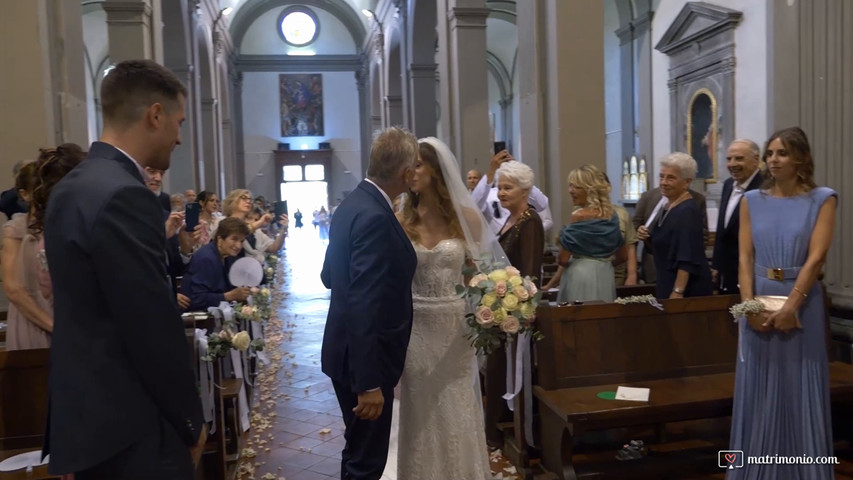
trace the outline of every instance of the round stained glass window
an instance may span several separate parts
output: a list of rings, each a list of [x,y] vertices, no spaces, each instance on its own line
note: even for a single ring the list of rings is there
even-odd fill
[[[304,46],[310,43],[316,39],[319,30],[316,17],[311,11],[303,7],[292,7],[285,10],[280,17],[279,26],[280,33],[288,44],[295,46]]]

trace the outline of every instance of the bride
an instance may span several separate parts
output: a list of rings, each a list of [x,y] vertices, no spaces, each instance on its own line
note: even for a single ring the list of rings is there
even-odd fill
[[[464,186],[456,160],[446,145],[437,139],[430,137],[419,141],[419,152],[409,193],[398,216],[417,253],[418,263],[412,286],[414,311],[412,331],[401,382],[397,467],[397,480],[456,478],[470,480],[491,479],[474,350],[466,336],[465,302],[455,294],[455,286],[463,282],[462,271],[464,265],[473,266],[472,259],[506,260],[503,253]]]

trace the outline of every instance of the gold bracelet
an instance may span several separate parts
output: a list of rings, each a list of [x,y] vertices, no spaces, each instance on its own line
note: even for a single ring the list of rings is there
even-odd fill
[[[794,292],[795,291],[801,295],[805,298],[807,298],[807,294],[804,293],[795,286],[793,288]]]

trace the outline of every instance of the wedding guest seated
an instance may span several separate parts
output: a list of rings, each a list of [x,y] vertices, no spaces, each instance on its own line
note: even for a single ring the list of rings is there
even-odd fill
[[[627,257],[627,247],[619,227],[619,218],[609,200],[610,186],[603,173],[594,166],[588,165],[571,171],[568,178],[569,186],[569,193],[575,205],[581,207],[573,212],[570,223],[560,234],[560,252],[558,256],[558,263],[565,268],[562,276],[558,302],[598,300],[612,302],[616,295],[613,263],[623,263]]]
[[[223,301],[245,301],[251,292],[247,286],[233,287],[228,280],[226,262],[228,258],[237,256],[242,250],[244,241],[249,234],[249,228],[243,220],[232,217],[228,217],[220,222],[214,237],[212,241],[197,251],[193,256],[182,282],[181,293],[190,299],[188,310],[205,310],[209,307],[218,305]]]
[[[656,286],[656,297],[661,299],[711,295],[713,290],[710,270],[705,253],[703,229],[703,216],[696,202],[690,201],[692,197],[688,189],[697,172],[697,164],[691,156],[685,153],[677,152],[668,155],[661,160],[659,179],[661,193],[669,201],[659,212],[651,227],[640,226],[638,230],[638,238],[646,242],[652,250],[657,277]]]
[[[3,227],[0,260],[2,267],[4,292],[10,301],[7,320],[6,350],[50,348],[50,337],[53,330],[53,310],[49,279],[44,273],[47,268],[44,258],[43,234],[45,209],[52,189],[63,177],[85,158],[82,148],[75,144],[63,144],[56,148],[43,149],[37,161],[27,164],[20,170],[16,183],[19,195],[29,203],[29,213],[16,213]]]
[[[279,250],[287,233],[287,229],[283,228],[274,240],[262,233],[261,229],[272,221],[274,215],[262,213],[256,220],[247,222],[250,232],[243,244],[243,251],[239,256],[247,255],[263,263],[265,259],[265,253],[272,253]],[[247,221],[253,208],[251,193],[244,189],[237,189],[229,193],[223,201],[223,210],[225,215]],[[286,215],[280,215],[280,221],[283,225],[287,225],[288,220]]]

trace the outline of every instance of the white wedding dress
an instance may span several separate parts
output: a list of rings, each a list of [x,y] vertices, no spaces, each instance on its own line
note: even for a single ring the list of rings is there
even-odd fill
[[[397,462],[397,480],[455,479],[480,480],[492,478],[485,438],[481,396],[475,381],[476,368],[475,351],[466,336],[465,302],[456,295],[455,287],[462,282],[462,269],[465,259],[465,243],[457,238],[440,241],[432,250],[414,243],[418,261],[412,287],[414,312],[412,331],[401,382]]]

